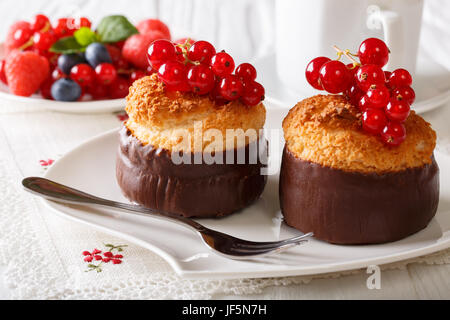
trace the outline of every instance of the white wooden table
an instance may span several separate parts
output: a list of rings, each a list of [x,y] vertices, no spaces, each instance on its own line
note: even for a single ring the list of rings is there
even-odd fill
[[[40,0],[29,1],[21,0],[2,0],[0,4],[0,32],[2,36],[6,33],[6,28],[14,21],[20,19],[30,19],[36,12],[43,12],[51,16],[62,16],[68,13],[77,11],[81,7],[81,14],[91,17],[100,17],[112,13],[120,13],[126,15],[136,22],[141,18],[159,16],[177,29],[188,29],[202,37],[220,44],[224,47],[235,47],[234,54],[239,57],[249,58],[257,49],[254,44],[262,39],[250,40],[240,31],[239,21],[246,17],[232,6],[255,5],[250,1],[234,1],[227,6],[218,1],[196,1],[194,6],[190,1],[122,1],[102,0],[90,1],[86,0],[72,1]],[[265,288],[261,294],[240,296],[222,295],[214,298],[261,299],[443,299],[450,299],[450,264],[438,265],[412,264],[401,270],[390,270],[381,272],[381,289],[367,289],[366,282],[369,275],[363,272],[358,274],[332,279],[318,279],[306,284]],[[434,126],[434,122],[442,122],[442,118],[450,120],[450,103],[440,109],[431,112],[425,116]],[[0,299],[6,299],[10,297],[11,289],[4,286],[2,274],[6,268],[0,266]],[[210,13],[219,9],[223,17],[231,17],[228,21],[220,18],[221,24],[211,25],[214,21]],[[437,134],[450,137],[449,129],[444,129]],[[274,34],[253,34],[254,38],[266,36],[270,38]],[[95,130],[99,132],[109,129],[108,124]],[[274,1],[268,0],[264,4],[270,8]],[[82,141],[85,137],[81,134],[78,143]],[[76,141],[71,141],[70,145],[76,144]],[[84,129],[81,123],[80,132]],[[0,118],[2,114],[0,109]]]

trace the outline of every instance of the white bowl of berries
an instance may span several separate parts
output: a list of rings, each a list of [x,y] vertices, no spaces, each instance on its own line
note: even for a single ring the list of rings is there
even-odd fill
[[[95,28],[91,28],[91,22],[84,17],[78,19],[68,18],[61,18],[52,24],[48,17],[38,13],[31,22],[19,21],[10,26],[4,43],[0,43],[0,99],[11,104],[25,104],[63,112],[80,113],[94,113],[118,111],[123,109],[128,89],[132,82],[155,71],[148,66],[147,55],[147,48],[155,39],[171,39],[170,29],[158,19],[147,19],[140,22],[135,26],[123,16],[118,15],[104,17]]]

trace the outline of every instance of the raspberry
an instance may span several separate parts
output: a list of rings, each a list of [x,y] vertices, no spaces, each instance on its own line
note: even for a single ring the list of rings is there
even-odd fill
[[[30,39],[33,34],[30,23],[23,21],[18,21],[11,25],[8,31],[5,42],[6,54],[7,54],[11,51],[20,47],[24,44]]]
[[[157,19],[149,19],[141,21],[136,25],[136,27],[141,34],[148,34],[154,31],[158,31],[165,35],[165,39],[171,40],[171,34],[169,29],[168,26],[161,21]]]
[[[122,55],[125,59],[133,64],[137,67],[141,69],[145,69],[148,67],[147,54],[147,50],[151,43],[156,40],[161,39],[167,39],[167,37],[162,33],[158,31],[153,31],[146,34],[138,34],[134,35],[127,39],[122,49]]]
[[[47,59],[31,51],[27,51],[23,52],[15,50],[8,55],[5,66],[5,72],[9,87],[13,94],[23,96],[29,96],[37,91],[41,85],[46,79],[49,74],[49,64]]]

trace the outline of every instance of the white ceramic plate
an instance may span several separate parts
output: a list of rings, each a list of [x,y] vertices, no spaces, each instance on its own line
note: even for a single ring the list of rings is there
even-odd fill
[[[78,206],[65,206],[52,202],[43,200],[55,213],[119,237],[154,251],[166,260],[178,274],[187,278],[233,278],[270,277],[315,274],[354,269],[374,264],[383,264],[427,254],[450,246],[450,157],[436,153],[436,158],[441,168],[441,197],[438,213],[427,228],[403,240],[387,244],[377,245],[351,246],[332,245],[321,241],[315,240],[282,253],[247,261],[238,261],[230,260],[215,254],[204,246],[196,234],[178,225],[150,218],[138,217],[103,209],[94,209]],[[66,184],[101,197],[126,202],[115,180],[115,156],[118,145],[117,129],[88,140],[55,162],[46,174],[47,178]],[[281,218],[278,201],[278,173],[269,177],[267,186],[260,200],[249,208],[225,218],[198,220],[207,226],[246,239],[262,241],[268,241],[286,238],[299,234],[299,232],[285,225]],[[288,110],[268,103],[267,129],[280,128],[281,122]],[[278,168],[280,158],[271,150],[274,155],[272,165]],[[279,137],[272,135],[269,145],[275,145]]]
[[[123,110],[125,103],[125,99],[111,99],[107,100],[85,101],[66,102],[60,101],[56,101],[48,99],[44,99],[40,94],[33,94],[32,96],[28,97],[17,96],[11,93],[7,85],[0,81],[0,99],[14,104],[29,105],[37,107],[43,107],[47,109],[61,112],[74,113],[105,113]],[[4,44],[0,43],[0,59],[3,59],[4,55]]]
[[[416,112],[423,113],[439,107],[450,100],[450,71],[436,61],[423,50],[419,51],[416,74],[413,78],[413,88],[416,94],[416,99],[412,107]],[[283,105],[287,107],[292,107],[299,101],[306,97],[325,92],[316,90],[311,87],[305,88],[303,92],[294,92],[286,88],[279,79],[276,70],[275,55],[271,54],[260,58],[254,61],[254,65],[258,71],[258,79],[264,86],[269,100]],[[304,70],[299,70],[299,77],[304,77]]]

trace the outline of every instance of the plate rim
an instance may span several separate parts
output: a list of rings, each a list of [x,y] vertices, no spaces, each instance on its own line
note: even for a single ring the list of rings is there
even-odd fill
[[[372,265],[383,265],[402,261],[430,254],[450,247],[450,235],[444,236],[435,240],[433,243],[422,247],[381,256],[382,257],[363,258],[349,262],[328,263],[324,265],[307,266],[305,267],[300,265],[292,266],[288,266],[288,269],[270,270],[236,271],[229,271],[187,270],[182,268],[180,260],[147,241],[140,239],[129,234],[107,228],[71,215],[60,208],[64,208],[64,206],[55,202],[44,199],[40,199],[45,206],[51,209],[51,211],[64,218],[84,224],[111,235],[127,240],[151,251],[159,256],[167,262],[176,274],[187,279],[230,279],[251,278],[282,277],[316,275],[327,273],[348,271],[360,269]],[[45,172],[44,177],[51,177],[53,171],[58,167],[61,160],[65,158],[70,158],[71,154],[78,152],[92,144],[96,144],[100,140],[104,139],[113,134],[118,134],[119,126],[86,139],[78,145],[66,153],[60,158]],[[287,108],[269,108],[275,110],[285,109]],[[218,255],[216,256],[223,259],[226,259]],[[208,252],[214,252],[210,248]],[[331,243],[326,245],[334,246]],[[424,230],[430,226],[429,224]]]

